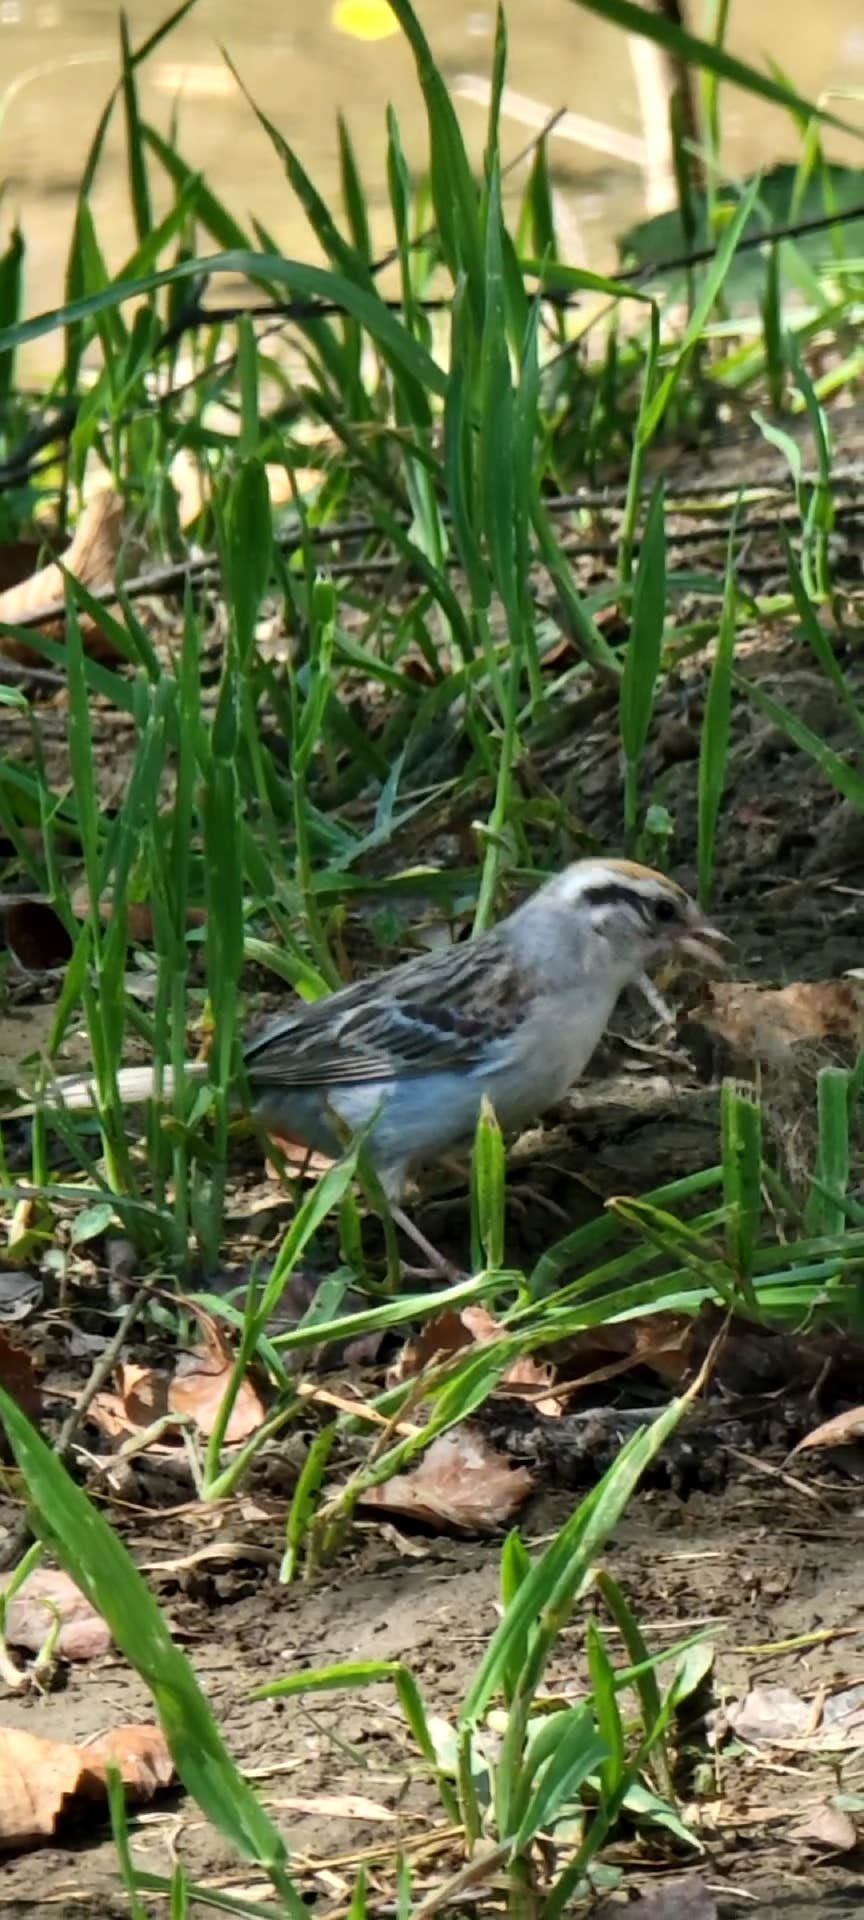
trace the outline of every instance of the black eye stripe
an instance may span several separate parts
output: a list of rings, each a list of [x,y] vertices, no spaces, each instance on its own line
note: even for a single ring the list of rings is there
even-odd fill
[[[659,902],[638,894],[630,888],[618,882],[609,882],[586,888],[582,897],[588,904],[595,906],[608,906],[625,905],[637,911],[647,923],[653,924]],[[662,918],[678,917],[677,904],[668,896],[660,896],[664,910]],[[672,914],[667,911],[671,906]]]

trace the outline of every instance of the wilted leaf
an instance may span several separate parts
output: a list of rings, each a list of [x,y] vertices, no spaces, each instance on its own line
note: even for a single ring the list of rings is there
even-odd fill
[[[38,1567],[25,1580],[8,1602],[5,1625],[5,1638],[10,1644],[37,1652],[41,1649],[52,1622],[58,1615],[62,1623],[55,1648],[61,1656],[71,1661],[92,1660],[105,1654],[111,1646],[111,1635],[103,1619],[64,1571]],[[0,1592],[5,1591],[12,1576],[4,1573],[0,1577]]]
[[[813,1727],[813,1709],[811,1705],[784,1685],[756,1685],[740,1700],[726,1706],[725,1717],[731,1729],[743,1739],[754,1744],[762,1744],[802,1737]]]
[[[858,1836],[855,1823],[847,1811],[828,1803],[811,1811],[788,1832],[788,1839],[807,1841],[833,1851],[846,1852],[856,1848]]]
[[[0,623],[17,624],[44,611],[49,618],[41,631],[57,633],[63,630],[64,616],[55,611],[65,598],[64,569],[92,592],[111,586],[120,549],[125,508],[121,496],[107,490],[97,494],[84,509],[71,542],[62,558],[62,564],[52,563],[0,594]],[[84,647],[95,656],[110,659],[115,658],[115,650],[89,617],[81,616],[81,630]],[[41,657],[20,641],[0,636],[0,651],[26,664],[41,664]]]
[[[158,1789],[167,1786],[173,1778],[173,1764],[162,1732],[155,1726],[133,1725],[118,1727],[83,1747],[45,1739],[15,1728],[0,1728],[0,1848],[8,1852],[30,1846],[54,1834],[62,1817],[80,1816],[86,1806],[106,1802],[106,1767],[111,1761],[120,1771],[130,1802],[138,1804],[150,1800]]]
[[[855,1685],[809,1703],[783,1685],[756,1685],[740,1700],[726,1707],[721,1718],[742,1739],[755,1746],[771,1745],[802,1752],[839,1752],[862,1747],[864,1743],[864,1685]]]
[[[290,1136],[278,1135],[270,1132],[267,1137],[289,1168],[300,1171],[309,1178],[317,1178],[335,1163],[325,1155],[311,1150],[307,1144]],[[281,1179],[281,1169],[275,1161],[266,1160],[265,1169],[268,1177],[278,1183]]]
[[[692,1317],[670,1312],[661,1312],[642,1319],[596,1326],[580,1333],[561,1345],[559,1360],[562,1371],[566,1360],[568,1387],[581,1386],[595,1385],[642,1366],[669,1385],[678,1386],[689,1371],[694,1324]]]
[[[5,1332],[0,1329],[0,1382],[31,1420],[38,1422],[42,1412],[42,1400],[35,1362],[31,1354],[25,1347],[14,1344]]]
[[[434,1361],[475,1345],[482,1345],[500,1337],[504,1330],[483,1305],[470,1305],[460,1310],[446,1309],[426,1322],[417,1336],[407,1341],[391,1372],[391,1379],[398,1381],[415,1376]],[[538,1363],[529,1355],[523,1355],[512,1362],[504,1372],[495,1391],[529,1399],[540,1414],[546,1417],[560,1417],[563,1403],[550,1391],[554,1378],[553,1368]]]
[[[524,1467],[516,1467],[489,1445],[479,1430],[463,1424],[435,1440],[412,1471],[394,1476],[388,1483],[366,1490],[362,1504],[387,1511],[405,1513],[428,1523],[461,1532],[490,1532],[505,1524],[530,1493],[534,1484],[532,1475]]]
[[[864,1439],[864,1406],[857,1406],[846,1410],[822,1423],[805,1436],[795,1447],[789,1457],[806,1450],[827,1447],[840,1447]]]
[[[124,902],[130,939],[142,945],[152,944],[155,936],[153,910],[146,901]],[[78,920],[85,920],[90,910],[90,896],[86,887],[75,889],[70,902],[73,912]],[[207,915],[204,908],[191,906],[186,911],[185,922],[188,929],[206,926]],[[99,917],[104,922],[110,922],[114,911],[113,903],[110,897],[102,897],[99,902]]]
[[[169,1410],[192,1418],[204,1436],[208,1436],[213,1430],[232,1370],[234,1357],[226,1338],[216,1320],[198,1307],[195,1312],[203,1335],[202,1343],[194,1352],[181,1357],[168,1391]],[[265,1409],[251,1379],[247,1378],[241,1383],[224,1436],[228,1444],[243,1441],[263,1422]]]
[[[813,1045],[844,1039],[860,1044],[864,1034],[864,994],[857,983],[843,978],[835,981],[793,982],[781,989],[764,987],[747,982],[723,982],[706,985],[703,1001],[694,1017],[697,1023],[722,1040],[736,1054],[776,1063],[794,1047],[806,1043]]]
[[[326,1819],[358,1819],[375,1822],[393,1822],[398,1816],[382,1804],[359,1794],[346,1793],[338,1795],[324,1794],[309,1796],[279,1795],[279,1806],[286,1811],[308,1814]]]
[[[203,1337],[201,1345],[179,1359],[173,1377],[148,1367],[129,1362],[116,1369],[117,1392],[96,1394],[88,1415],[112,1438],[141,1432],[172,1414],[192,1420],[204,1438],[212,1433],[233,1366],[233,1354],[226,1338],[214,1318],[199,1307],[194,1309]],[[244,1441],[264,1420],[264,1406],[250,1378],[242,1382],[225,1432],[228,1444]]]

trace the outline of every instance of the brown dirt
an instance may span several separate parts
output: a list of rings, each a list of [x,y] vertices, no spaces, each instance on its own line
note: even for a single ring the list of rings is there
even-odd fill
[[[361,1527],[347,1558],[312,1585],[282,1589],[274,1571],[281,1548],[279,1520],[244,1522],[239,1510],[214,1517],[189,1509],[171,1520],[140,1514],[131,1525],[135,1548],[205,1688],[236,1760],[249,1772],[286,1835],[305,1891],[328,1908],[349,1893],[355,1860],[363,1854],[379,1897],[391,1883],[396,1848],[415,1856],[418,1888],[453,1870],[458,1857],[388,1687],[251,1705],[249,1690],[293,1668],[348,1659],[403,1658],[417,1677],[430,1711],[452,1717],[496,1620],[498,1547],[411,1538],[398,1548],[375,1527]],[[781,1682],[809,1696],[860,1680],[864,1663],[864,1617],[859,1576],[862,1524],[857,1493],[815,1488],[805,1498],[786,1477],[746,1470],[719,1496],[647,1494],[634,1504],[609,1551],[608,1564],[637,1607],[651,1646],[671,1644],[696,1625],[711,1625],[717,1697],[729,1700],[755,1682]],[[715,1891],[720,1915],[845,1915],[855,1911],[864,1885],[864,1862],[826,1861],[790,1831],[838,1785],[850,1791],[861,1785],[861,1755],[843,1755],[837,1772],[815,1756],[719,1752],[713,1781],[701,1790],[703,1855],[622,1839],[607,1855],[644,1885],[697,1868]],[[85,1832],[0,1868],[0,1902],[4,1914],[110,1915],[125,1910],[117,1897],[113,1843],[97,1816]],[[3,1721],[57,1738],[74,1739],[149,1713],[146,1690],[121,1662],[107,1660],[94,1667],[72,1668],[61,1692],[3,1702]],[[178,1798],[133,1822],[133,1852],[139,1867],[166,1873],[178,1857],[196,1880],[239,1890],[257,1883],[187,1803]],[[552,1679],[568,1695],[585,1683],[583,1610],[565,1631]],[[359,1794],[389,1810],[391,1820],[296,1812],[291,1801]],[[561,1495],[535,1499],[522,1523],[529,1547],[546,1539],[570,1509]],[[165,1564],[194,1555],[213,1532],[236,1540],[236,1560],[172,1573]],[[815,1643],[783,1651],[782,1642],[813,1634]],[[695,1732],[684,1729],[682,1752],[694,1747]],[[692,1786],[683,1792],[697,1818]],[[243,1561],[244,1539],[256,1557]]]

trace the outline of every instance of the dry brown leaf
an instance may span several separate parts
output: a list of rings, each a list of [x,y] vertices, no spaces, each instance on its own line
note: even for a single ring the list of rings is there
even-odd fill
[[[125,503],[119,495],[107,490],[97,494],[84,509],[70,544],[62,558],[63,568],[92,592],[113,585],[115,567],[121,544]],[[63,632],[64,616],[50,615],[50,610],[63,602],[65,594],[64,572],[59,564],[51,563],[23,581],[0,594],[0,621],[14,625],[45,610],[50,616],[42,631],[55,634]],[[80,621],[82,639],[86,650],[96,657],[115,659],[116,652],[92,619],[83,614]],[[26,664],[42,664],[42,658],[23,642],[0,636],[0,652]]]
[[[0,1330],[0,1383],[27,1416],[36,1423],[40,1420],[42,1412],[42,1398],[36,1364],[32,1355],[26,1347],[13,1342],[5,1331]]]
[[[773,1745],[785,1750],[808,1752],[839,1752],[861,1748],[864,1743],[864,1685],[854,1685],[823,1698],[806,1701],[785,1686],[756,1685],[746,1695],[723,1710],[726,1723],[741,1738],[756,1746]]]
[[[368,1489],[363,1496],[363,1505],[410,1515],[433,1525],[469,1533],[491,1532],[504,1525],[533,1489],[534,1480],[526,1468],[512,1466],[508,1459],[491,1447],[479,1430],[464,1424],[435,1440],[412,1471],[395,1476],[384,1485]]]
[[[864,1406],[857,1406],[846,1410],[822,1423],[805,1436],[792,1450],[789,1458],[805,1450],[827,1447],[841,1447],[864,1439]]]
[[[5,1638],[11,1644],[37,1653],[44,1643],[53,1619],[58,1615],[62,1623],[56,1645],[59,1655],[71,1661],[92,1660],[105,1654],[112,1645],[109,1629],[101,1616],[63,1570],[37,1567],[25,1580],[8,1602],[5,1621]],[[12,1577],[10,1573],[0,1576],[0,1592],[4,1592]]]
[[[158,1726],[146,1723],[126,1723],[111,1729],[82,1745],[81,1751],[86,1763],[96,1768],[101,1776],[110,1763],[118,1769],[131,1801],[138,1805],[152,1798],[158,1790],[171,1784],[174,1777],[174,1764],[163,1733]]]
[[[725,1706],[725,1717],[728,1724],[740,1738],[758,1745],[805,1737],[812,1730],[813,1706],[784,1685],[756,1685],[740,1700]]]
[[[816,982],[793,982],[781,989],[760,986],[747,982],[712,982],[706,985],[704,999],[695,1017],[706,1028],[716,1034],[738,1054],[775,1062],[793,1047],[803,1043],[818,1044],[842,1038],[860,1044],[864,1035],[864,992],[853,980],[841,980]]]
[[[142,945],[152,944],[154,939],[154,921],[152,907],[147,902],[126,902],[126,908],[128,929],[130,939]],[[75,890],[71,897],[72,910],[78,920],[86,919],[90,905],[90,895],[86,886]],[[188,907],[186,914],[186,928],[197,928],[206,925],[207,915],[202,907]],[[99,904],[99,917],[104,922],[110,922],[113,916],[113,901],[109,898],[102,898]]]
[[[288,1167],[312,1178],[317,1178],[334,1164],[332,1159],[309,1148],[307,1144],[290,1136],[281,1136],[271,1132],[267,1136]],[[266,1176],[280,1185],[282,1180],[281,1170],[277,1163],[268,1159],[265,1163]]]
[[[446,1309],[428,1321],[416,1337],[406,1343],[389,1376],[397,1382],[416,1375],[437,1358],[442,1359],[458,1351],[489,1342],[501,1336],[503,1328],[483,1305],[469,1305],[459,1311]],[[561,1401],[550,1391],[554,1378],[554,1368],[539,1364],[527,1354],[513,1361],[503,1374],[495,1391],[530,1400],[539,1413],[547,1417],[560,1417],[563,1409]]]
[[[678,1386],[688,1371],[694,1323],[692,1317],[670,1312],[663,1312],[638,1320],[614,1322],[588,1329],[562,1344],[561,1357],[566,1355],[568,1389],[574,1384],[570,1377],[575,1369],[577,1386],[594,1385],[639,1367],[644,1367],[668,1385]]]
[[[233,1367],[234,1355],[222,1330],[216,1320],[200,1308],[195,1308],[196,1314],[203,1336],[202,1344],[193,1352],[181,1357],[168,1390],[168,1410],[193,1418],[202,1435],[209,1437],[215,1425]],[[263,1422],[265,1409],[252,1381],[247,1377],[241,1383],[225,1433],[225,1441],[230,1444],[244,1440]]]
[[[185,448],[175,457],[171,467],[171,481],[177,495],[179,524],[184,529],[190,527],[199,516],[207,503],[199,464]],[[309,496],[323,484],[327,474],[320,468],[294,468],[291,478],[283,465],[267,463],[265,470],[271,503],[276,506],[292,504],[294,497],[294,489],[302,495]]]
[[[96,1394],[88,1414],[102,1430],[114,1438],[141,1432],[171,1414],[192,1420],[204,1438],[212,1434],[233,1366],[233,1352],[216,1319],[197,1306],[194,1311],[203,1335],[201,1345],[179,1359],[173,1378],[145,1366],[130,1363],[117,1367],[117,1391]],[[264,1421],[265,1407],[250,1377],[242,1381],[224,1436],[229,1445],[246,1439]]]
[[[850,1814],[846,1810],[827,1804],[812,1810],[789,1831],[788,1838],[793,1840],[808,1841],[832,1851],[845,1852],[853,1850],[857,1845],[858,1838],[856,1826]]]
[[[173,1766],[164,1737],[156,1726],[120,1726],[86,1746],[49,1740],[15,1728],[0,1728],[0,1849],[7,1852],[25,1848],[53,1835],[62,1816],[74,1813],[81,1804],[106,1801],[105,1768],[110,1759],[119,1769],[131,1801],[146,1801],[173,1779]]]

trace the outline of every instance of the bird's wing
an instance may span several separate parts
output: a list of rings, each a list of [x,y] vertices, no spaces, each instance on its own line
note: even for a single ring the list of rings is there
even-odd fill
[[[351,986],[296,1010],[246,1043],[244,1062],[254,1091],[255,1086],[318,1087],[349,1082],[389,1080],[398,1075],[472,1067],[502,1045],[519,1024],[533,985],[516,966],[506,941],[495,931],[432,956],[421,956],[381,976]]]

